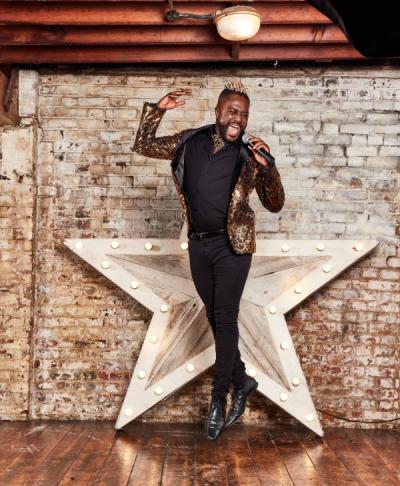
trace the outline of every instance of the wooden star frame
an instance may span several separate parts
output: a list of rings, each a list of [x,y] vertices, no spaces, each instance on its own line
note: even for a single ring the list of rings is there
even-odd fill
[[[215,361],[214,339],[206,316],[205,309],[192,281],[187,250],[187,227],[184,223],[179,239],[69,239],[65,241],[66,246],[151,311],[153,315],[129,384],[115,427],[120,429],[160,401],[165,399],[213,365]],[[258,391],[317,434],[323,437],[323,432],[285,320],[285,314],[376,247],[378,241],[326,240],[273,240],[257,239],[257,251],[253,254],[252,263],[242,297],[238,319],[240,332],[239,348],[248,374],[255,377],[259,384]]]

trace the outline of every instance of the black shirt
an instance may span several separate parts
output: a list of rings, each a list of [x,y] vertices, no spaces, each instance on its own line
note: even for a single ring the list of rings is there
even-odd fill
[[[226,225],[235,167],[239,161],[241,138],[232,144],[226,142],[223,148],[219,149],[215,154],[212,153],[214,148],[212,136],[215,131],[215,125],[199,132],[189,139],[186,144],[183,188],[189,207],[189,222],[194,231],[199,232],[213,231],[225,227]]]

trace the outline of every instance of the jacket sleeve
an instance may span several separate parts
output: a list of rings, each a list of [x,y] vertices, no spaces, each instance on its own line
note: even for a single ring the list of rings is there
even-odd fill
[[[141,155],[159,159],[172,159],[174,155],[182,135],[184,132],[177,133],[170,136],[156,137],[156,132],[159,125],[166,110],[158,108],[154,103],[145,102],[143,108],[140,121],[137,132],[135,142],[133,147],[133,151]]]
[[[275,164],[271,167],[265,167],[257,162],[256,162],[258,166],[256,175],[255,184],[256,191],[261,202],[265,208],[272,212],[279,212],[283,207],[285,200],[285,195],[280,176]]]

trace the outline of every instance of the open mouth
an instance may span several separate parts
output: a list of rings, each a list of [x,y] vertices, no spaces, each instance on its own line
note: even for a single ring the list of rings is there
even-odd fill
[[[239,134],[240,130],[240,126],[239,125],[229,124],[228,127],[226,134],[231,137],[235,137]]]

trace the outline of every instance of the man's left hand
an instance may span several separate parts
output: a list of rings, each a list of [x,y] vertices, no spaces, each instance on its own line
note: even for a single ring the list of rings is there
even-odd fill
[[[266,159],[257,152],[256,153],[256,149],[263,149],[270,153],[270,149],[268,145],[261,139],[248,134],[249,138],[249,146],[248,144],[249,149],[253,152],[254,158],[255,158],[257,162],[266,167],[269,167],[270,165]]]

